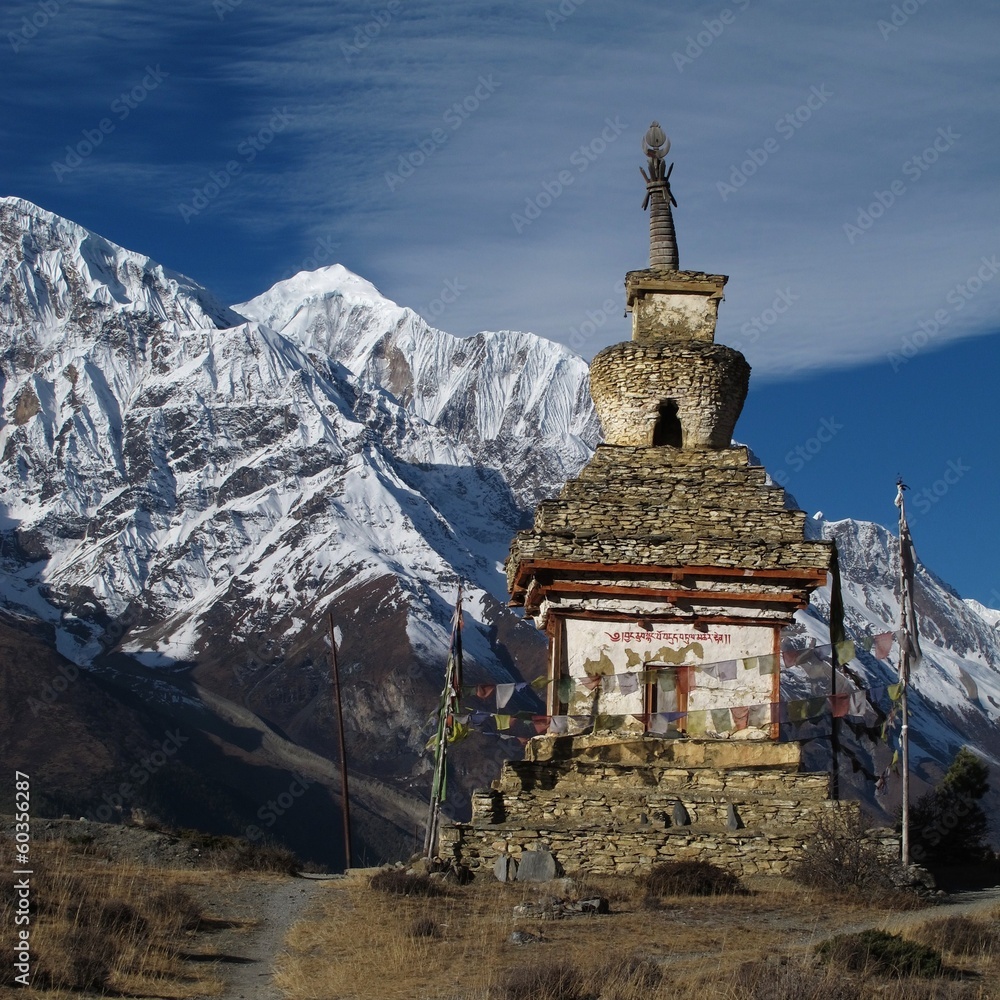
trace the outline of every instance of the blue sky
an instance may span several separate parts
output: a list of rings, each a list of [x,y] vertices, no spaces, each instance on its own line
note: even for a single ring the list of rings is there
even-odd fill
[[[1000,9],[984,0],[847,0],[825,5],[778,0],[684,3],[590,0],[485,3],[177,0],[165,7],[125,0],[42,0],[4,4],[0,14],[0,86],[6,98],[0,129],[0,193],[27,198],[192,276],[231,303],[248,298],[301,269],[339,261],[450,333],[521,328],[567,344],[586,357],[629,334],[621,309],[623,274],[648,262],[640,136],[655,117],[670,135],[681,267],[730,274],[717,339],[743,350],[754,369],[750,400],[737,430],[809,510],[892,522],[895,477],[910,483],[915,543],[923,560],[964,595],[1000,606],[996,379],[1000,324],[1000,74]]]

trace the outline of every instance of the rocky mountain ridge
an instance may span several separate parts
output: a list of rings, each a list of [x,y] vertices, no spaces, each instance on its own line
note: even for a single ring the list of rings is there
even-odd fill
[[[277,737],[268,765],[296,769],[294,746],[330,759],[335,751],[325,633],[331,614],[338,629],[353,766],[390,800],[392,836],[370,829],[372,850],[398,843],[408,806],[425,795],[427,720],[437,697],[452,605],[460,580],[465,588],[468,677],[507,682],[539,669],[545,642],[508,610],[501,566],[513,533],[526,523],[536,502],[578,471],[599,438],[582,358],[529,334],[503,332],[458,339],[433,328],[339,265],[296,275],[246,303],[227,308],[196,283],[21,199],[0,199],[0,350],[2,377],[0,566],[3,608],[40,623],[62,656],[166,711],[218,713],[218,699],[260,720],[243,751],[252,767],[267,730]],[[932,652],[926,681],[914,678],[934,730],[922,749],[940,765],[962,741],[996,757],[990,733],[1000,714],[1000,640],[987,609],[978,611],[923,572],[918,611]],[[851,521],[826,526],[841,541],[850,625],[858,635],[893,628],[892,538],[884,528]],[[456,788],[466,790],[494,776],[497,758],[510,749],[482,738],[456,756]],[[823,592],[799,621],[803,634],[822,639]]]

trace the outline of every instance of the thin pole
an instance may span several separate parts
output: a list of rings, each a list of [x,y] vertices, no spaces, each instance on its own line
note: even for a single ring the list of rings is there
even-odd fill
[[[895,502],[899,509],[899,544],[900,548],[899,569],[900,591],[900,644],[899,675],[901,686],[901,731],[900,735],[902,766],[901,843],[901,862],[904,867],[910,864],[909,803],[910,799],[909,774],[908,689],[911,641],[908,628],[912,616],[908,604],[912,599],[905,569],[904,546],[908,540],[909,534],[905,519],[905,508],[903,491],[907,488],[901,479],[897,485],[897,497]]]
[[[830,633],[831,651],[831,696],[837,695],[837,682],[841,644],[845,639],[842,581],[839,564],[839,554],[836,540],[832,539],[831,565]],[[838,728],[838,719],[835,713],[831,719],[831,798],[836,801],[840,799],[840,736]]]
[[[840,746],[838,728],[838,719],[835,714],[831,720],[831,798],[835,801],[840,800],[839,752]],[[838,656],[836,644],[833,644],[831,659],[831,695],[836,695]]]
[[[328,614],[332,656],[332,668],[338,729],[339,749],[342,790],[342,811],[344,835],[345,872],[351,868],[352,852],[351,829],[345,735],[343,721],[341,689],[335,630],[331,610]]]
[[[429,861],[433,856],[437,846],[437,837],[441,806],[446,785],[447,747],[451,733],[451,719],[454,701],[460,681],[462,652],[461,641],[462,611],[462,590],[460,585],[456,605],[456,609],[445,675],[445,682],[440,703],[435,751],[435,763],[424,846],[424,855]]]

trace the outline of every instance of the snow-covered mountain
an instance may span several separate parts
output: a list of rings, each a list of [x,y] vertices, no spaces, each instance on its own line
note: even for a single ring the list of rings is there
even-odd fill
[[[0,199],[0,456],[0,608],[45,624],[60,652],[75,664],[140,689],[168,711],[181,704],[257,721],[291,772],[298,746],[329,758],[334,747],[324,635],[329,612],[339,629],[352,767],[382,784],[372,795],[401,828],[412,788],[423,798],[425,720],[437,697],[451,609],[461,580],[469,616],[464,638],[471,679],[509,680],[540,665],[543,640],[508,611],[501,565],[513,533],[529,520],[534,504],[579,470],[599,437],[583,360],[562,347],[522,332],[481,333],[463,340],[434,329],[339,265],[296,275],[246,303],[227,308],[194,282],[20,199]],[[927,666],[915,682],[929,720],[923,750],[940,763],[963,741],[994,754],[1000,692],[1000,634],[988,609],[975,609],[922,571],[920,594]],[[828,526],[840,542],[851,628],[860,635],[894,627],[893,540],[882,527],[847,521]],[[491,777],[500,748],[478,743],[455,757],[466,789]],[[819,639],[826,596],[820,592],[800,628]]]

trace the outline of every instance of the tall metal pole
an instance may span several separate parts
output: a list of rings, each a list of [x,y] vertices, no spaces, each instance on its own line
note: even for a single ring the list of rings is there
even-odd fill
[[[332,668],[338,729],[339,751],[342,788],[342,810],[344,837],[345,871],[350,870],[352,858],[352,848],[346,746],[343,719],[341,690],[336,639],[332,611],[328,615],[332,657]]]

